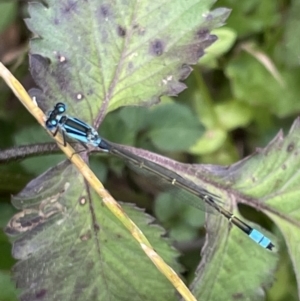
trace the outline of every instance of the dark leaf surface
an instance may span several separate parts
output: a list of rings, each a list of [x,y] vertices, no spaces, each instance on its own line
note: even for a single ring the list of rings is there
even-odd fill
[[[22,210],[13,217],[6,228],[6,232],[14,239],[13,256],[20,260],[14,267],[15,280],[22,291],[21,300],[94,300],[175,300],[175,292],[172,286],[145,255],[128,231],[102,203],[100,199],[86,185],[83,179],[69,163],[62,163],[29,183],[21,193],[13,198],[13,202],[16,207]],[[157,252],[178,271],[179,266],[175,261],[176,253],[162,237],[163,230],[157,226],[151,224],[153,219],[141,210],[129,205],[123,205],[124,210],[138,225],[156,247]]]

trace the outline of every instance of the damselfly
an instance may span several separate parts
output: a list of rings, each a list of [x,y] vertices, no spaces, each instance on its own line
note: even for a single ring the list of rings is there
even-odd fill
[[[64,138],[64,144],[66,135],[71,138],[76,140],[84,144],[88,144],[100,148],[103,152],[108,152],[125,160],[153,174],[175,186],[185,190],[201,199],[208,205],[228,219],[230,223],[232,223],[249,236],[251,239],[264,248],[271,250],[275,247],[274,246],[270,239],[265,236],[259,231],[251,227],[226,209],[219,205],[218,201],[220,198],[201,187],[200,187],[191,181],[164,167],[151,161],[144,159],[100,137],[95,129],[79,119],[65,115],[66,107],[64,103],[57,103],[54,108],[49,114],[45,124],[49,130],[56,130],[53,134],[55,136],[59,130],[60,130]],[[197,208],[201,208],[200,203],[199,199],[191,204]]]

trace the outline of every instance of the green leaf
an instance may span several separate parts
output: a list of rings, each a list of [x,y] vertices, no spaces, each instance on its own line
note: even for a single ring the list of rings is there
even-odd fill
[[[1,199],[0,206],[0,271],[3,270],[10,270],[10,269],[15,262],[11,255],[11,245],[8,240],[7,236],[4,234],[2,229],[4,228],[9,220],[13,215],[15,211],[12,205],[5,202],[4,203]],[[0,300],[4,300],[1,296],[1,288],[0,291]]]
[[[2,272],[0,269],[0,300],[7,301],[17,301],[18,299],[18,293],[16,289],[15,290],[15,285],[11,279],[11,275],[8,273]]]
[[[223,193],[227,194],[227,199],[247,204],[261,210],[271,218],[283,235],[288,248],[299,288],[300,278],[300,266],[298,258],[298,248],[300,237],[300,195],[298,187],[299,179],[299,151],[300,119],[297,119],[286,138],[281,133],[264,149],[260,149],[252,156],[229,167],[217,169],[211,165],[210,170],[214,172],[219,183],[223,183]],[[225,225],[211,238],[211,231],[217,230],[216,221],[208,219],[208,243],[204,251],[204,262],[210,262],[205,266],[201,266],[194,284],[196,297],[204,300],[209,296],[211,300],[218,300],[220,293],[226,301],[233,295],[238,296],[247,296],[247,299],[259,300],[263,299],[262,292],[257,291],[258,287],[265,288],[271,285],[275,264],[275,255],[251,247],[239,237],[236,229],[227,230]],[[247,277],[247,281],[243,281],[237,270],[241,268]],[[226,272],[230,270],[231,279],[229,287],[227,281],[229,276]],[[218,247],[212,252],[217,240]],[[210,287],[210,292],[204,289]],[[226,290],[222,285],[226,285]]]
[[[136,132],[133,130],[125,130],[127,131],[119,130],[125,128],[129,122],[125,122],[123,118],[119,118],[119,116],[117,112],[113,112],[110,114],[110,118],[106,118],[101,126],[100,132],[102,136],[107,137],[111,137],[112,140],[119,143],[126,144],[133,144],[135,140]]]
[[[300,148],[299,138],[300,134],[300,119],[297,119],[286,138],[281,133],[264,149],[258,149],[255,154],[231,166],[224,167],[211,165],[195,165],[183,164],[142,150],[132,151],[136,154],[163,166],[175,172],[186,179],[190,179],[193,183],[217,195],[225,202],[224,207],[239,216],[237,209],[237,203],[243,203],[261,211],[269,217],[280,230],[284,238],[290,255],[298,285],[300,281],[300,264],[298,258],[298,246],[300,238],[300,209],[299,175],[300,162],[299,158]],[[234,296],[247,300],[262,300],[264,296],[264,290],[271,286],[274,280],[274,274],[278,257],[277,251],[271,252],[263,249],[252,241],[241,231],[237,227],[229,226],[225,218],[215,215],[209,215],[207,219],[207,238],[205,246],[202,252],[203,260],[198,268],[197,276],[192,287],[196,297],[200,300],[219,300],[221,294],[225,301]],[[253,227],[258,229],[273,241],[275,246],[279,247],[279,243],[271,234],[243,218],[241,218]],[[199,207],[196,203],[190,204]],[[185,203],[190,203],[188,198]]]
[[[15,212],[14,208],[9,204],[7,203],[2,199],[0,203],[0,228],[2,228],[6,225],[10,218]]]
[[[16,168],[16,170],[12,170],[12,166],[10,165],[9,167],[5,166],[1,166],[0,171],[0,188],[2,192],[9,192],[7,193],[17,192],[21,190],[32,177],[33,176],[27,175],[19,169]]]
[[[124,123],[129,132],[134,132],[135,136],[137,132],[143,129],[147,123],[146,121],[147,119],[147,112],[148,114],[147,108],[141,107],[125,107],[120,110],[119,115],[121,119]]]
[[[163,224],[168,230],[170,229],[169,233],[171,238],[176,241],[186,241],[191,240],[197,237],[197,233],[200,227],[203,227],[205,220],[204,213],[199,210],[195,210],[195,208],[190,206],[181,200],[185,198],[180,191],[178,195],[172,192],[163,192],[156,198],[154,207],[155,215],[160,222],[163,222]]]
[[[229,227],[226,220],[214,219],[210,217],[207,223],[207,235],[205,248],[202,251],[202,261],[197,268],[196,277],[191,285],[193,293],[198,300],[220,300],[220,296],[225,300],[235,299],[246,300],[265,300],[265,290],[271,287],[274,280],[274,276],[278,255],[267,251],[256,245],[239,232],[237,228]]]
[[[203,132],[203,127],[191,110],[187,106],[175,103],[173,104],[167,104],[155,107],[148,117],[150,129],[149,136],[154,145],[159,148],[166,151],[180,151],[185,150],[191,146]],[[176,119],[171,117],[176,116]]]
[[[250,106],[244,103],[238,102],[240,101],[235,101],[231,100],[231,101],[222,102],[222,103],[216,105],[215,107],[215,111],[218,116],[218,119],[222,125],[222,128],[225,128],[227,130],[231,130],[235,129],[239,127],[244,127],[248,125],[251,121],[253,117],[254,113]]]
[[[283,79],[282,83],[277,81],[271,73],[262,64],[249,54],[243,53],[228,65],[226,72],[231,81],[233,93],[235,98],[245,102],[251,106],[267,110],[280,117],[288,116],[300,110],[300,102],[295,101],[298,97],[299,92],[298,89],[300,82],[299,80],[300,76],[299,69],[290,70],[281,70],[280,75]]]
[[[232,48],[233,45],[236,41],[237,36],[236,32],[232,29],[227,27],[223,27],[212,31],[214,35],[218,36],[218,40],[213,44],[207,48],[205,56],[201,57],[199,62],[202,66],[209,67],[213,67],[217,66],[217,59],[218,59]]]
[[[68,104],[68,112],[98,126],[107,113],[121,106],[150,104],[157,103],[162,95],[176,95],[186,88],[181,81],[187,77],[192,70],[187,64],[195,64],[204,53],[204,49],[213,43],[217,38],[210,34],[210,30],[223,24],[229,13],[228,9],[222,8],[209,12],[214,0],[188,0],[183,3],[181,0],[160,2],[132,1],[126,4],[122,1],[113,2],[101,1],[75,2],[47,0],[47,7],[37,3],[30,3],[29,10],[31,18],[25,21],[28,26],[39,38],[32,40],[30,62],[32,76],[43,92],[33,94],[44,109],[49,109],[58,99]]]
[[[167,192],[163,192],[159,194],[160,195],[156,198],[155,205],[155,209],[156,217],[161,221],[166,221],[170,220],[180,212],[184,209],[184,204],[177,199],[174,200],[174,196],[171,194]]]
[[[232,13],[227,23],[228,26],[236,29],[239,36],[245,36],[264,31],[266,31],[276,25],[280,20],[280,3],[276,1],[271,1],[249,0],[245,1],[225,0],[218,0],[217,5],[223,7],[229,7],[232,9]]]
[[[60,163],[64,158],[64,156],[60,154],[53,154],[55,155],[40,156],[38,157],[28,158],[20,162],[20,165],[25,168],[26,171],[37,176],[46,170],[54,165]],[[19,130],[14,136],[14,145],[27,145],[31,143],[39,141],[48,142],[52,142],[51,138],[42,127],[38,125],[28,126]]]
[[[281,42],[281,45],[276,45],[276,51],[282,56],[280,57],[288,66],[298,68],[299,64],[300,43],[298,37],[297,39],[300,29],[300,22],[299,18],[300,10],[300,5],[299,1],[291,1],[291,6],[289,7],[289,11],[287,15],[284,33],[284,37]]]
[[[17,14],[17,1],[6,1],[8,2],[4,2],[0,3],[1,18],[0,19],[0,30],[1,34],[15,19]]]
[[[1,228],[0,233],[0,270],[2,269],[6,270],[10,270],[12,266],[15,262],[11,255],[11,245],[8,240],[6,235],[3,232]],[[3,207],[1,206],[0,206],[1,209]],[[0,299],[1,301],[1,297]]]
[[[205,132],[205,133],[190,149],[190,153],[199,155],[202,154],[208,154],[220,148],[224,143],[227,137],[227,132],[224,130],[220,128],[212,128]]]
[[[94,192],[87,189],[82,177],[69,163],[65,162],[50,170],[43,175],[29,183],[21,193],[13,198],[13,204],[22,211],[16,214],[8,224],[6,231],[14,240],[13,256],[20,260],[14,268],[14,276],[21,291],[21,300],[28,300],[87,300],[175,300],[174,289],[166,278],[155,267],[120,221],[108,210]],[[149,226],[153,219],[141,210],[129,205],[122,204],[123,209],[138,225],[154,246],[157,252],[178,272],[179,266],[174,259],[177,255],[166,239],[162,239],[163,229],[155,225]]]

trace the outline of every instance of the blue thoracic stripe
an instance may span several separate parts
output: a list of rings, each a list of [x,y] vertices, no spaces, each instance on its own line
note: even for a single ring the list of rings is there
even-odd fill
[[[86,132],[91,129],[89,128],[91,127],[87,127],[87,125],[78,120],[74,118],[75,119],[71,118],[68,118],[64,124],[64,126],[68,126],[70,128],[75,129],[82,132]]]
[[[72,128],[67,125],[66,127],[65,125],[65,129],[66,131],[69,135],[78,134],[82,136],[82,137],[86,137],[87,135],[85,131],[82,131],[78,129],[74,128]],[[86,142],[88,142],[87,140]]]
[[[255,242],[265,249],[272,250],[275,246],[270,240],[259,231],[251,227],[233,215],[233,214],[217,204],[213,199],[219,197],[209,193],[209,192],[204,189],[205,192],[198,192],[203,188],[196,186],[194,187],[191,183],[187,184],[184,184],[184,179],[178,176],[174,176],[173,172],[167,168],[163,168],[159,165],[153,163],[151,164],[144,159],[136,159],[140,157],[135,155],[130,152],[118,147],[105,140],[100,137],[95,129],[86,123],[76,118],[66,116],[61,114],[65,112],[66,106],[62,103],[57,103],[54,108],[54,110],[50,112],[46,121],[46,127],[50,130],[55,130],[54,136],[56,134],[58,129],[71,138],[89,145],[100,148],[102,151],[109,152],[126,160],[132,160],[133,164],[138,164],[142,162],[143,168],[156,175],[159,175],[171,182],[175,181],[180,188],[185,189],[191,193],[198,196],[209,205],[219,212],[246,234]]]

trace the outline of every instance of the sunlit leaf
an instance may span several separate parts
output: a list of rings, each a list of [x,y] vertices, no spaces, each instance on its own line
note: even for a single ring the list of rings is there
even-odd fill
[[[85,120],[98,125],[107,113],[121,106],[152,104],[158,102],[161,95],[177,95],[186,87],[181,81],[187,77],[192,70],[187,64],[195,64],[204,53],[204,49],[216,41],[216,36],[210,34],[210,30],[223,24],[229,13],[228,9],[220,8],[210,12],[209,9],[214,1],[210,0],[168,1],[163,2],[133,1],[126,3],[122,1],[113,2],[103,1],[61,1],[47,0],[48,7],[32,2],[29,7],[30,18],[25,21],[32,32],[39,36],[31,42],[30,61],[32,76],[43,92],[38,95],[35,90],[38,101],[43,108],[48,109],[58,100],[67,103],[69,112],[75,113]]]

